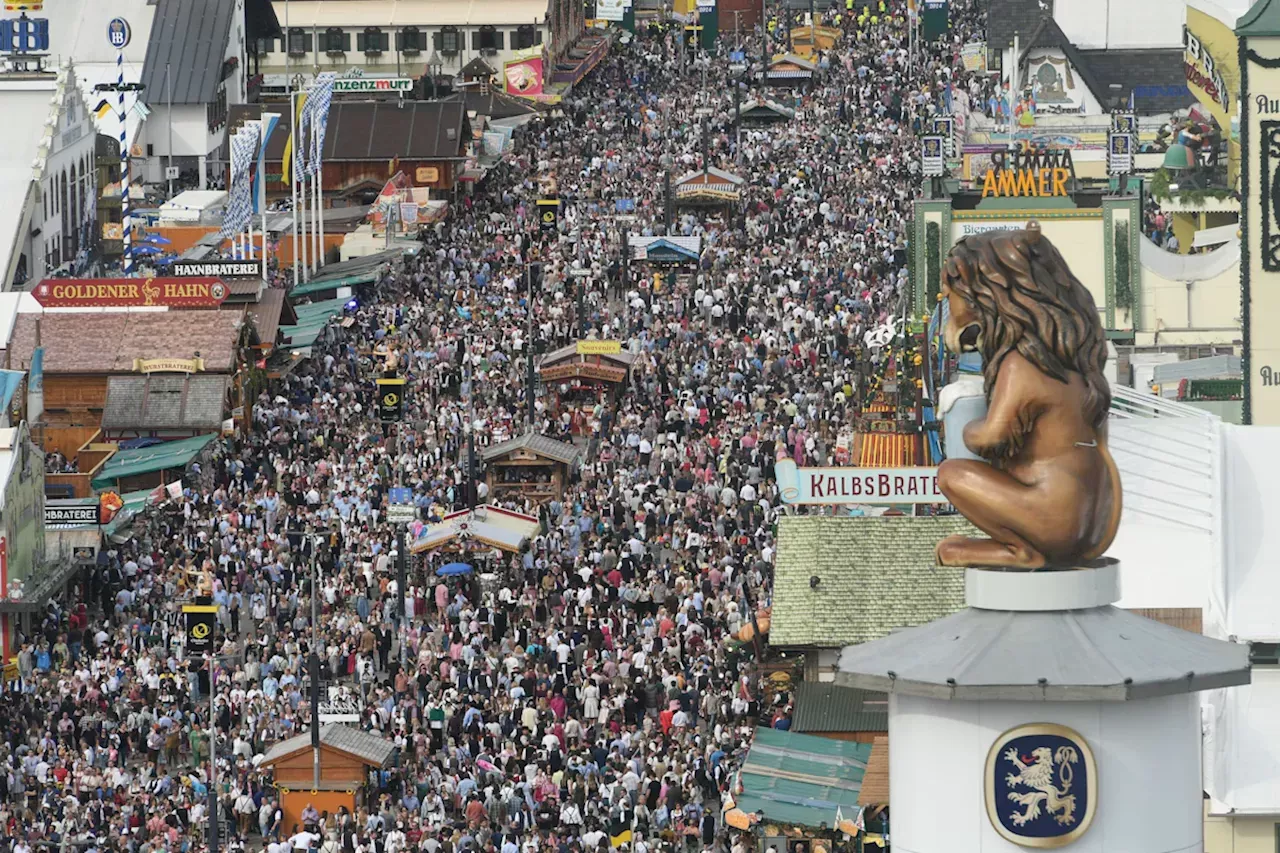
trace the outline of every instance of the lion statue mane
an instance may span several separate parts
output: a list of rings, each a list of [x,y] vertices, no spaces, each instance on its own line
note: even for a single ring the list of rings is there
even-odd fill
[[[950,537],[937,546],[942,565],[984,565],[1031,568],[1093,560],[1104,552],[1115,536],[1121,509],[1120,479],[1106,445],[1106,423],[1112,394],[1103,372],[1107,357],[1105,333],[1093,298],[1050,242],[1042,237],[1038,223],[1030,222],[1025,230],[989,232],[961,239],[951,251],[943,271],[942,294],[951,309],[945,332],[947,346],[957,352],[976,351],[982,356],[987,416],[964,427],[964,445],[986,461],[946,460],[939,469],[939,486],[955,507],[992,539]]]

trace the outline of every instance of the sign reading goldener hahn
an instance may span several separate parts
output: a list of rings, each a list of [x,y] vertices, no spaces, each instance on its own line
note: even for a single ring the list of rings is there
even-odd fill
[[[258,278],[262,276],[262,266],[260,260],[215,260],[207,261],[179,262],[172,265],[172,274],[178,277]]]
[[[33,289],[32,295],[43,308],[72,307],[76,308],[119,307],[217,308],[227,296],[227,286],[219,278],[152,278],[89,279],[44,279]]]
[[[950,502],[937,487],[937,467],[922,467],[879,469],[849,467],[799,468],[791,458],[776,460],[775,475],[784,502],[793,504],[835,505],[840,504],[887,505],[904,504],[945,504]]]

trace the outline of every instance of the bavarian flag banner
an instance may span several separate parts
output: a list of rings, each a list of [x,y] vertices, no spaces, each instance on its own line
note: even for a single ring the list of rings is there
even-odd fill
[[[632,834],[629,823],[620,818],[616,818],[610,822],[609,834],[611,847],[615,849],[620,847],[632,841]]]
[[[305,134],[304,116],[306,115],[305,106],[308,94],[304,92],[297,96],[295,113],[292,117],[289,136],[286,141],[282,157],[281,172],[281,180],[286,183],[290,183],[290,170],[293,166],[295,144],[302,144],[302,138]]]

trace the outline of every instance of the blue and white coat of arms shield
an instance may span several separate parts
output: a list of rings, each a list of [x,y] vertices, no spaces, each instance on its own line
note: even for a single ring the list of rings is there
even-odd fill
[[[1025,847],[1056,848],[1072,843],[1088,829],[1097,807],[1097,775],[1094,757],[1085,739],[1077,732],[1057,724],[1029,724],[1006,731],[992,744],[986,763],[985,798],[988,815],[996,831],[1007,840]]]

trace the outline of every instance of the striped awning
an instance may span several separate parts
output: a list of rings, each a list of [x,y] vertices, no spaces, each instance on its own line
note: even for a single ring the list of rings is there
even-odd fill
[[[866,433],[861,436],[861,447],[858,464],[862,467],[881,468],[909,467],[915,465],[914,451],[915,439],[913,435],[889,433]]]

